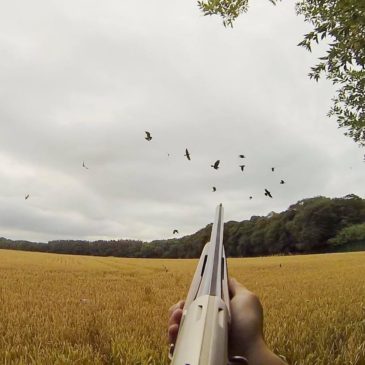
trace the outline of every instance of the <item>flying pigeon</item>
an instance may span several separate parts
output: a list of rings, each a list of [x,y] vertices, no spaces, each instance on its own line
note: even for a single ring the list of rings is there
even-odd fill
[[[271,169],[273,173],[274,171],[275,167],[272,167]]]
[[[88,168],[85,164],[83,160],[82,168],[83,166],[85,169],[89,169]]]
[[[244,171],[245,165],[241,165],[239,166],[242,172]]]
[[[25,200],[27,200],[29,198],[30,194],[26,194],[28,195],[25,195]]]
[[[151,141],[152,139],[150,132],[146,131],[145,130],[146,135],[145,139],[148,141]]]
[[[177,229],[174,229],[173,232],[173,234],[178,234],[179,233]]]
[[[212,188],[213,193],[214,192],[216,192],[216,187],[214,185]]]
[[[218,160],[214,163],[215,164],[210,166],[217,170],[219,167],[220,160]]]
[[[190,155],[188,149],[185,150],[185,155],[183,156],[186,156],[188,160],[191,160]]]
[[[239,158],[245,158],[245,155],[241,154],[240,153]]]
[[[250,201],[253,197],[251,196],[249,197]]]
[[[265,196],[270,196],[268,197],[272,198],[272,196],[270,192],[265,188]]]
[[[282,181],[281,179],[280,184],[284,184],[285,183],[283,179]]]

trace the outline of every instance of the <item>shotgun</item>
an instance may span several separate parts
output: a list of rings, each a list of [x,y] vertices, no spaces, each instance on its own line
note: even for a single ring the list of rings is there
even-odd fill
[[[212,228],[210,241],[204,247],[193,278],[185,303],[176,343],[170,347],[170,353],[171,365],[216,365],[239,364],[247,364],[246,358],[236,356],[229,359],[228,352],[228,339],[230,320],[230,300],[229,296],[227,263],[223,243],[223,231],[224,227],[223,214],[223,207],[221,203],[216,209],[215,218]]]

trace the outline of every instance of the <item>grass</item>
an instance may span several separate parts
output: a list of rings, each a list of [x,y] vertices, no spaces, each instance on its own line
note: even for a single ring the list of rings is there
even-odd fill
[[[168,364],[167,355],[166,332],[167,312],[171,304],[186,296],[197,260],[165,260],[106,258],[47,254],[0,250],[0,364]],[[229,273],[259,295],[265,311],[265,335],[270,347],[288,360],[290,364],[365,365],[365,253],[339,254],[237,259],[229,259]]]

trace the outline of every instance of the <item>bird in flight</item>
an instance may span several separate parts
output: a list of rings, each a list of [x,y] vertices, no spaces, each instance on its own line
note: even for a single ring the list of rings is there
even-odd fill
[[[251,196],[249,197],[250,201],[253,197]]]
[[[240,153],[239,158],[245,158],[245,155],[241,154]]]
[[[27,200],[29,198],[30,194],[26,194],[28,195],[25,195],[25,200]]]
[[[285,184],[285,182],[286,181],[282,180],[281,179],[280,184]]]
[[[82,168],[83,166],[85,169],[89,169],[88,168],[85,164],[83,160]]]
[[[214,163],[215,164],[210,166],[217,170],[219,167],[220,160],[218,160]]]
[[[212,188],[213,193],[214,192],[216,192],[216,187],[214,185]]]
[[[148,141],[151,141],[152,139],[150,132],[146,131],[145,130],[146,135],[145,139]]]
[[[272,196],[270,192],[265,188],[265,196],[267,196],[271,198],[272,198]]]
[[[183,156],[186,156],[189,161],[191,160],[189,151],[188,150],[187,148],[185,151],[185,155]]]
[[[275,167],[272,167],[271,169],[273,173],[274,171]]]
[[[244,171],[245,165],[241,165],[239,166],[242,172]]]
[[[174,229],[173,232],[173,234],[178,234],[179,233],[177,229]]]

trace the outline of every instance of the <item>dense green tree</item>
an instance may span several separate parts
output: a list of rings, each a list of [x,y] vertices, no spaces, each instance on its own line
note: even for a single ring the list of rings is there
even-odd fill
[[[341,246],[353,243],[364,242],[365,242],[365,224],[363,223],[364,224],[359,224],[353,225],[346,227],[339,231],[337,235],[329,240],[329,243],[334,246]]]
[[[319,63],[311,68],[310,77],[317,81],[323,76],[332,81],[338,88],[333,99],[333,104],[328,114],[330,116],[335,116],[340,127],[346,129],[345,135],[349,136],[360,145],[365,146],[365,0],[296,0],[296,14],[304,16],[305,21],[312,25],[313,30],[307,33],[299,44],[310,51],[315,43],[326,42],[328,50],[324,55],[319,58]],[[198,1],[198,5],[205,15],[211,15],[216,14],[222,17],[224,26],[233,26],[233,22],[239,15],[248,10],[248,0],[207,0],[205,1]],[[268,0],[275,5],[280,0]]]

